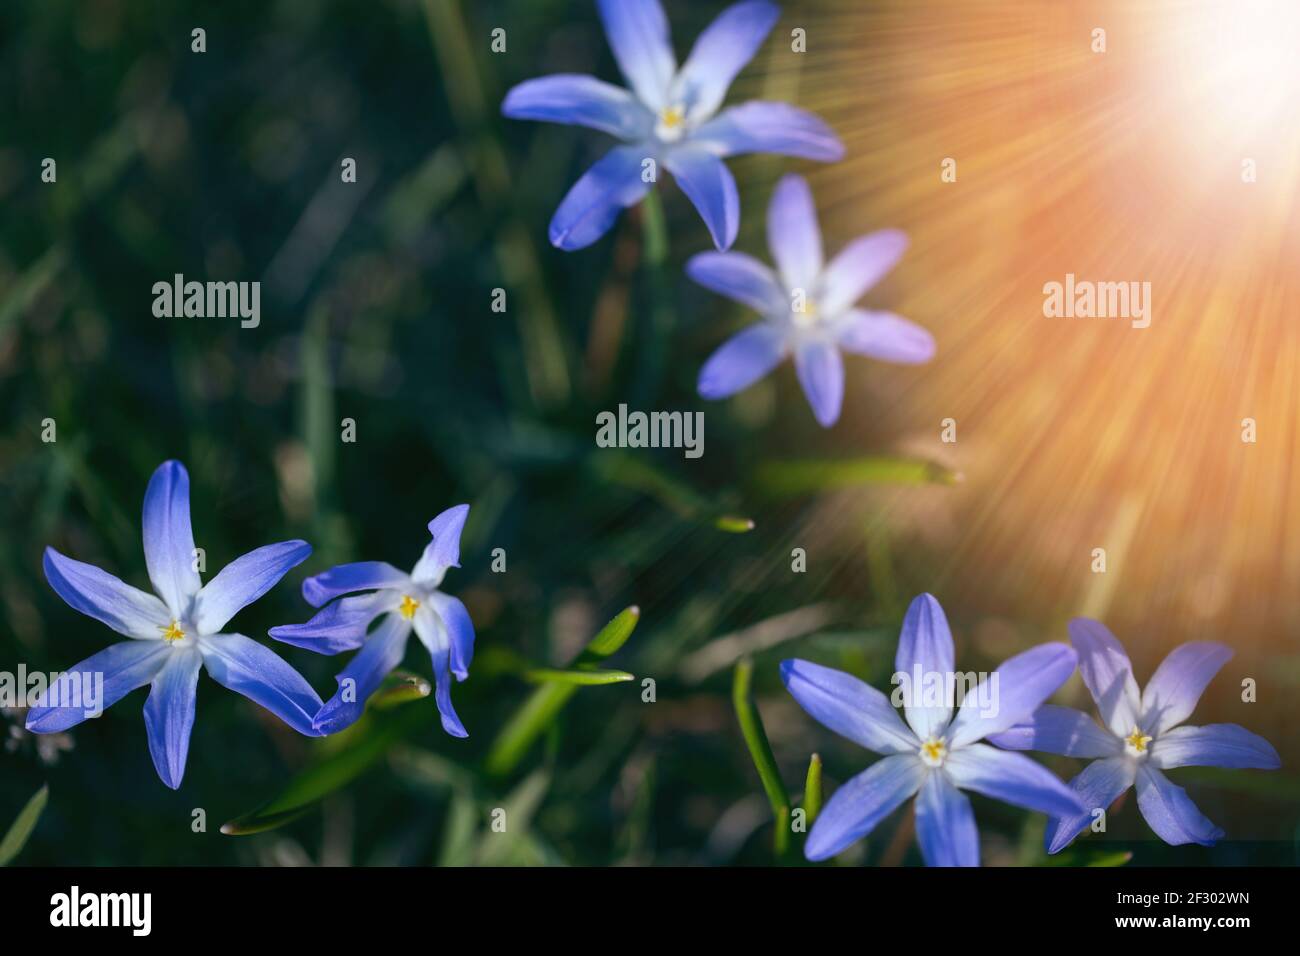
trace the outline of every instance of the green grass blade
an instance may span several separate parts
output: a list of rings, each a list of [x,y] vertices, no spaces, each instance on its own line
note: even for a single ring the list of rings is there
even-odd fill
[[[581,686],[597,686],[634,680],[634,674],[618,670],[577,670],[533,669],[524,675],[527,680],[536,683],[550,683],[571,684]]]
[[[0,866],[6,866],[22,851],[45,808],[48,801],[48,786],[42,786],[29,800],[18,815],[0,843]]]
[[[952,484],[962,481],[961,475],[933,462],[887,456],[869,456],[853,459],[770,461],[758,465],[755,480],[758,490],[771,496],[784,497],[877,484],[902,485]]]
[[[579,686],[574,683],[548,682],[535,691],[501,731],[491,747],[485,763],[488,774],[502,776],[510,773],[541,734],[552,723]],[[573,668],[590,668],[612,655],[627,641],[639,621],[639,608],[632,606],[624,610],[608,623],[588,644],[574,662]]]

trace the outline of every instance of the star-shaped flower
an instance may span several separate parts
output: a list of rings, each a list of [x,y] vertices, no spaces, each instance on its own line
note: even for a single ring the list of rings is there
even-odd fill
[[[1225,833],[1202,814],[1184,790],[1169,780],[1162,771],[1185,766],[1272,769],[1280,767],[1279,755],[1268,741],[1236,724],[1185,725],[1207,685],[1233,654],[1227,646],[1210,642],[1189,642],[1170,651],[1140,695],[1129,659],[1116,637],[1099,621],[1079,617],[1069,623],[1070,638],[1079,655],[1079,669],[1102,717],[1102,727],[1085,712],[1049,704],[1036,711],[1031,718],[990,739],[999,746],[1014,750],[1033,750],[1084,758],[1098,758],[1070,782],[1084,806],[1081,812],[1055,816],[1049,823],[1045,841],[1049,854],[1063,850],[1124,792],[1136,784],[1138,808],[1154,832],[1167,843],[1213,845]]]
[[[856,301],[890,270],[905,250],[908,239],[898,230],[883,230],[855,239],[828,263],[824,265],[821,236],[811,192],[804,178],[791,174],[781,179],[770,202],[767,225],[769,248],[778,268],[775,272],[751,256],[735,252],[705,252],[690,258],[685,270],[695,282],[758,311],[764,319],[733,336],[714,352],[699,373],[698,392],[705,399],[721,399],[745,389],[792,355],[800,382],[818,422],[827,428],[839,418],[844,389],[842,351],[897,363],[917,364],[931,360],[935,352],[934,340],[926,330],[892,313],[853,308]]]
[[[448,568],[459,567],[459,540],[470,507],[465,503],[442,512],[427,525],[433,539],[409,575],[386,562],[370,561],[341,565],[303,581],[303,597],[313,606],[323,609],[304,624],[275,627],[269,633],[278,640],[324,654],[362,648],[337,677],[338,691],[321,709],[314,723],[320,733],[334,733],[350,725],[362,715],[367,699],[402,660],[412,629],[430,653],[435,682],[435,697],[444,730],[455,737],[468,736],[451,702],[451,675],[462,681],[467,678],[475,640],[472,622],[463,602],[439,590]]]
[[[784,660],[780,672],[787,688],[804,710],[826,727],[885,757],[838,788],[815,821],[804,849],[808,860],[819,861],[836,855],[861,838],[910,797],[916,796],[916,833],[923,858],[930,866],[978,866],[979,838],[970,801],[961,791],[970,790],[1019,807],[1050,814],[1073,813],[1079,810],[1079,799],[1048,770],[1021,755],[997,749],[979,741],[1025,719],[1073,673],[1076,658],[1073,649],[1059,642],[1040,645],[1009,659],[988,679],[993,700],[981,700],[979,685],[968,689],[955,716],[949,702],[925,695],[924,685],[955,686],[953,639],[941,606],[933,596],[924,593],[913,601],[904,619],[896,660],[896,675],[906,675],[911,690],[903,695],[905,724],[885,694],[846,673],[802,660]]]
[[[736,182],[722,160],[740,154],[766,152],[828,162],[842,159],[845,150],[834,133],[820,118],[785,103],[753,101],[719,111],[732,80],[755,54],[779,17],[779,8],[764,0],[746,0],[726,8],[700,36],[686,61],[678,68],[671,43],[668,21],[658,0],[598,0],[598,9],[614,55],[631,91],[586,75],[559,74],[526,81],[509,90],[501,109],[506,117],[588,126],[612,134],[625,142],[608,152],[573,186],[556,211],[548,231],[552,244],[567,251],[591,245],[610,229],[623,208],[637,204],[655,183],[660,167],[667,169],[701,214],[718,249],[730,248],[737,234],[740,208]]]
[[[28,713],[26,728],[38,734],[64,731],[93,715],[65,702],[80,698],[80,683],[103,675],[102,707],[108,707],[139,686],[152,685],[144,710],[149,747],[158,775],[169,788],[176,789],[182,783],[195,716],[197,684],[201,667],[219,683],[269,709],[300,734],[318,736],[312,724],[322,702],[303,677],[268,648],[240,634],[223,631],[232,616],[271,589],[286,572],[310,556],[311,546],[297,539],[261,547],[231,562],[205,585],[198,574],[189,503],[189,477],[182,463],[168,460],[155,471],[146,490],[143,511],[143,534],[146,565],[156,596],[135,588],[98,568],[69,558],[50,547],[45,550],[44,569],[49,584],[70,606],[132,639],[113,645],[65,671]]]

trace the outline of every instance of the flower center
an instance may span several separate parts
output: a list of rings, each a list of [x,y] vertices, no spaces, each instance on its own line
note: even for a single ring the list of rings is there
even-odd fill
[[[813,298],[804,298],[801,308],[792,308],[791,312],[795,325],[802,328],[808,328],[816,324],[819,314],[817,303]]]
[[[403,595],[398,611],[405,620],[412,620],[421,603],[409,595]]]
[[[662,141],[672,142],[680,139],[686,131],[686,112],[680,105],[672,105],[660,111],[656,128],[657,135]]]
[[[173,619],[168,626],[159,626],[158,628],[162,633],[162,637],[165,641],[172,642],[180,640],[186,636],[186,632],[180,627],[177,621]]]
[[[938,767],[943,764],[947,751],[944,741],[931,737],[924,742],[919,751],[922,762],[931,767]]]
[[[1142,756],[1146,754],[1149,744],[1153,738],[1149,735],[1144,734],[1138,727],[1134,726],[1130,734],[1124,739],[1127,752],[1133,756]]]

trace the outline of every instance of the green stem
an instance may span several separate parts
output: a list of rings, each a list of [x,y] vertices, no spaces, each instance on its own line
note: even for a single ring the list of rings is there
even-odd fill
[[[752,694],[753,662],[744,658],[736,666],[733,684],[733,702],[744,738],[773,811],[775,820],[774,849],[778,859],[783,858],[789,846],[791,802],[781,777]]]

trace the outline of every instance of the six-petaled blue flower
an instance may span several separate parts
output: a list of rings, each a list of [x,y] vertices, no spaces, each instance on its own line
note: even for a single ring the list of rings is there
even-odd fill
[[[561,74],[525,81],[508,92],[501,109],[506,117],[582,125],[606,132],[624,140],[583,175],[562,201],[549,226],[550,242],[563,250],[575,250],[594,243],[611,228],[621,210],[642,200],[655,178],[646,169],[666,168],[701,214],[719,250],[733,244],[739,224],[739,198],[735,182],[723,159],[735,155],[764,152],[828,162],[840,160],[845,152],[834,132],[818,117],[782,102],[751,101],[719,111],[733,78],[755,54],[779,17],[779,8],[763,0],[747,0],[727,8],[700,36],[686,61],[678,68],[670,39],[668,22],[658,0],[598,0],[598,7],[611,48],[631,91],[585,75]]]
[[[312,548],[304,541],[287,541],[261,547],[231,562],[205,585],[199,576],[190,514],[188,473],[178,461],[167,461],[155,471],[146,489],[143,512],[143,542],[148,573],[157,596],[144,592],[95,567],[46,549],[43,568],[50,585],[70,606],[131,639],[108,647],[65,672],[28,712],[27,729],[38,734],[64,731],[90,716],[82,707],[66,706],[74,682],[103,674],[103,708],[111,705],[139,686],[152,685],[144,710],[149,747],[158,774],[166,785],[176,790],[183,778],[195,715],[197,683],[201,667],[219,683],[267,708],[303,735],[317,736],[312,724],[322,701],[301,675],[268,648],[240,634],[222,632],[232,617],[275,585],[287,571],[309,557]]]
[[[1184,789],[1171,782],[1162,771],[1185,766],[1274,769],[1281,765],[1276,750],[1263,738],[1235,724],[1180,726],[1191,714],[1209,682],[1233,654],[1224,644],[1194,641],[1175,648],[1159,666],[1140,695],[1129,659],[1116,637],[1098,621],[1082,618],[1071,621],[1068,632],[1079,655],[1080,673],[1099,710],[1104,728],[1082,711],[1046,704],[1028,719],[993,738],[997,746],[1097,759],[1070,782],[1084,806],[1080,812],[1055,816],[1049,823],[1045,840],[1048,853],[1060,852],[1093,822],[1097,810],[1105,811],[1120,795],[1136,784],[1138,809],[1155,833],[1167,843],[1213,845],[1224,832],[1201,813]]]
[[[698,392],[705,399],[722,399],[748,387],[792,354],[799,380],[819,424],[829,428],[839,417],[844,388],[843,351],[898,363],[923,363],[934,357],[934,340],[926,330],[892,313],[854,308],[854,303],[894,266],[907,246],[906,235],[896,230],[879,231],[853,240],[828,263],[824,264],[820,230],[810,190],[804,178],[789,174],[779,182],[770,203],[767,226],[769,249],[777,265],[776,273],[751,256],[735,252],[705,252],[687,262],[687,274],[697,283],[758,311],[764,319],[731,337],[707,360],[698,377]]]
[[[818,861],[832,857],[860,839],[911,796],[916,796],[916,832],[923,859],[931,866],[974,866],[979,864],[979,838],[970,801],[960,790],[969,790],[1027,809],[1055,815],[1079,812],[1079,799],[1046,769],[1023,756],[979,742],[1027,718],[1073,673],[1076,653],[1067,645],[1049,642],[1008,659],[989,679],[998,694],[992,708],[978,703],[978,686],[969,689],[954,717],[950,703],[925,697],[915,688],[904,697],[905,724],[885,694],[846,673],[802,660],[783,661],[780,672],[787,688],[801,706],[821,724],[884,757],[837,789],[814,824],[804,850],[809,860]],[[935,598],[926,593],[914,599],[905,617],[896,658],[896,674],[937,676],[945,683],[955,678],[953,641],[942,609]]]
[[[304,581],[303,596],[312,606],[323,609],[306,623],[273,628],[269,633],[278,640],[325,654],[335,654],[360,647],[360,651],[337,676],[339,689],[317,714],[314,724],[321,733],[334,733],[354,723],[363,713],[366,700],[402,660],[412,629],[430,653],[435,684],[435,697],[444,730],[455,737],[468,736],[452,705],[450,674],[462,681],[467,678],[475,639],[472,621],[463,603],[438,590],[449,567],[459,567],[459,541],[470,505],[460,505],[442,512],[427,525],[433,538],[409,576],[387,562],[371,561],[341,565]]]

